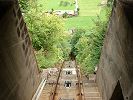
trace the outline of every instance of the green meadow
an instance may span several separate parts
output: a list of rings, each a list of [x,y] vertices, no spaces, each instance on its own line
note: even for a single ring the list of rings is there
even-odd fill
[[[95,19],[98,14],[99,16],[101,9],[101,7],[99,5],[101,1],[102,0],[78,0],[79,10],[80,8],[79,12],[79,16],[75,17],[68,18],[64,19],[65,23],[65,26],[66,30],[73,28],[83,28],[87,29],[91,27],[92,25],[93,27],[93,23],[92,19]],[[48,11],[52,9],[57,10],[73,10],[75,9],[75,5],[73,4],[74,0],[44,0],[46,1],[42,0],[39,0],[39,3],[41,6],[42,4],[46,12],[47,11]],[[66,6],[63,6],[64,3],[61,5],[60,6],[61,2],[67,2],[71,3]]]
[[[76,27],[80,28],[84,28],[87,29],[93,26],[93,22],[92,19],[95,19],[98,14],[99,16],[101,8],[102,7],[98,6],[100,4],[100,0],[78,0],[79,10],[80,8],[79,15],[80,16],[69,18],[68,17],[65,21],[65,26],[67,29],[74,28],[78,28]]]

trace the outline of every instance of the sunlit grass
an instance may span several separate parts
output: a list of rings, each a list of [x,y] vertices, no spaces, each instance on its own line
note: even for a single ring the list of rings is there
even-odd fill
[[[74,10],[75,9],[75,5],[72,3],[76,0],[39,0],[39,4],[43,5],[43,6],[46,11],[49,10],[53,9],[56,10]],[[70,3],[70,6],[69,4],[66,6],[62,6],[64,5],[60,6],[60,2],[62,1],[65,1]]]
[[[94,25],[93,21],[92,20],[93,18],[94,20],[96,16],[80,16],[78,17],[74,17],[65,19],[65,25],[66,29],[68,29],[81,28],[88,29]]]
[[[67,29],[76,28],[87,28],[87,29],[91,27],[92,25],[93,27],[93,23],[92,19],[95,19],[98,14],[99,16],[101,9],[101,7],[99,5],[101,1],[102,0],[78,0],[79,10],[80,8],[79,12],[79,16],[65,19],[64,18],[65,22],[66,31]],[[44,6],[45,11],[50,10],[53,8],[55,10],[73,10],[75,9],[75,5],[71,6],[65,6],[67,7],[59,6],[60,1],[68,1],[72,3],[75,1],[73,0],[39,0],[39,3]]]
[[[76,28],[79,27],[77,28],[82,28],[87,29],[93,26],[94,24],[92,20],[93,19],[95,19],[97,15],[101,14],[100,13],[101,7],[99,6],[100,0],[78,0],[79,7],[80,11],[79,12],[79,16],[66,19],[65,21],[66,29]]]
[[[101,7],[99,5],[101,0],[78,0],[78,2],[80,10],[80,16],[97,16],[95,15],[99,14],[100,10]]]

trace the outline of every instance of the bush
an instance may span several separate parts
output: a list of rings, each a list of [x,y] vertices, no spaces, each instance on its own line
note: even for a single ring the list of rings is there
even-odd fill
[[[110,14],[110,10],[107,8],[105,8],[104,12],[103,10],[100,16],[96,16],[98,17],[95,19],[93,19],[94,25],[95,23],[94,27],[93,27],[88,30],[76,29],[79,31],[75,31],[76,33],[75,32],[72,38],[71,45],[72,43],[72,53],[73,51],[75,55],[78,63],[83,67],[81,67],[83,72],[87,74],[92,73],[93,73],[94,70],[96,65],[98,64],[100,58],[101,50],[103,45],[103,41],[104,35],[106,31],[108,22],[108,19]]]
[[[32,40],[33,48],[35,49],[36,53],[37,60],[40,67],[43,68],[51,67],[56,63],[63,60],[68,58],[70,50],[69,43],[69,35],[65,32],[63,20],[62,18],[55,15],[46,15],[42,12],[41,7],[37,6],[33,1],[33,5],[30,6],[29,11],[24,14],[25,20],[27,24],[28,28],[28,30],[30,34]]]
[[[62,16],[63,18],[67,18],[68,17],[68,13],[66,11]]]
[[[75,46],[78,42],[79,40],[86,31],[87,30],[81,29],[75,29],[70,43],[71,45],[71,52],[76,56],[78,53],[77,48]]]

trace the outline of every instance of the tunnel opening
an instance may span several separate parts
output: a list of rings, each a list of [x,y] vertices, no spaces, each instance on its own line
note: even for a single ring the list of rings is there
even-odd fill
[[[124,100],[124,99],[121,86],[119,80],[115,88],[111,98],[110,100]]]

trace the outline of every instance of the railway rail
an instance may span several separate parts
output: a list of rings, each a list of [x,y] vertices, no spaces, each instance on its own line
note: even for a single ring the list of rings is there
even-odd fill
[[[82,81],[81,77],[82,78],[81,76],[80,69],[78,68],[76,60],[75,61],[76,69],[77,73],[78,83],[78,89],[79,95],[78,93],[79,97],[79,100],[83,100],[83,90],[82,92],[83,88],[82,90],[82,84],[81,79]]]
[[[84,100],[83,93],[83,88],[81,78],[80,70],[77,65],[76,62],[77,61],[64,61],[60,67],[59,66],[58,71],[50,76],[47,81],[45,87],[44,87],[40,97],[39,100]]]
[[[50,77],[48,77],[48,78],[41,94],[38,100],[102,100],[101,96],[96,83],[95,80],[95,75],[91,74],[89,76],[89,80],[85,75],[81,75],[80,70],[80,69],[77,65],[76,61],[65,61],[57,68],[58,69],[54,68],[50,70],[52,71]]]
[[[79,68],[77,66],[76,61],[67,61],[63,62],[63,63],[59,71],[58,75],[57,80],[51,93],[50,100],[83,100],[83,91],[82,87],[81,76]]]
[[[52,97],[51,95],[50,100],[55,100],[56,93],[57,89],[59,82],[58,84],[61,73],[64,63],[65,62],[63,62],[60,69],[59,74],[57,78],[57,83],[56,81],[55,87],[52,93]]]

